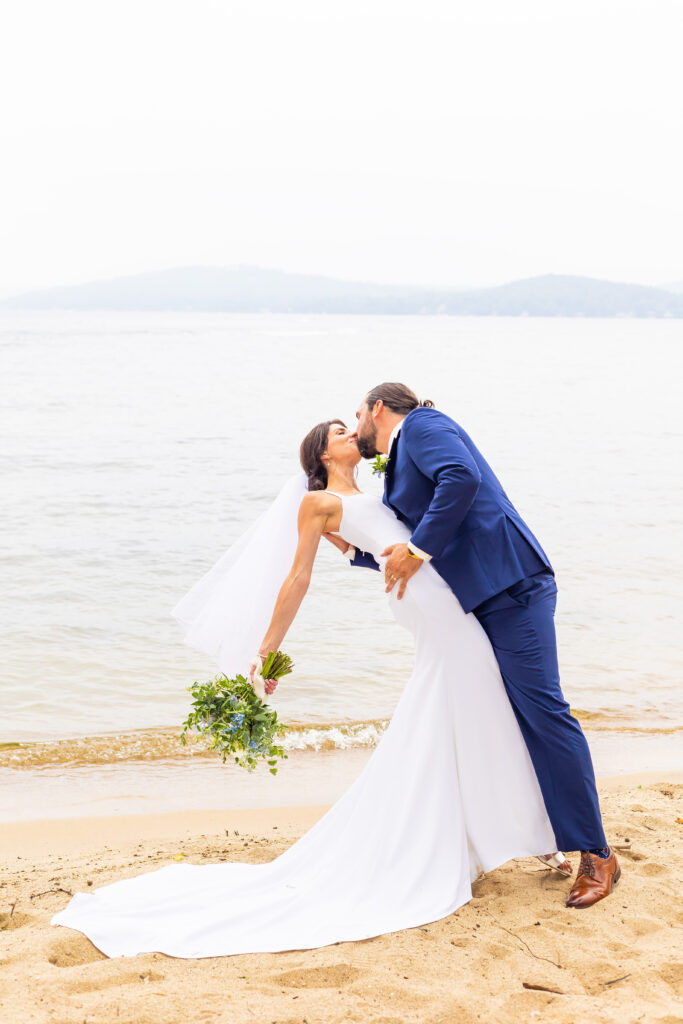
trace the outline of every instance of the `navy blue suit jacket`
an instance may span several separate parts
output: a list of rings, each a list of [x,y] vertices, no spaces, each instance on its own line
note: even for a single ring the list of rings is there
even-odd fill
[[[449,417],[434,409],[419,407],[408,414],[392,447],[385,477],[384,502],[411,529],[411,540],[416,547],[431,555],[434,568],[450,586],[466,613],[520,580],[544,570],[553,571],[547,556],[508,498],[494,473],[465,431]],[[379,567],[371,555],[358,551],[352,564]]]

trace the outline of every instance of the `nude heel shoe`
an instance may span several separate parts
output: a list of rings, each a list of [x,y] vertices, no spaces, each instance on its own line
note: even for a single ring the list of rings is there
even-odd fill
[[[537,859],[546,866],[552,868],[565,877],[571,876],[573,872],[572,866],[561,851],[556,851],[555,853],[546,855],[538,855]]]

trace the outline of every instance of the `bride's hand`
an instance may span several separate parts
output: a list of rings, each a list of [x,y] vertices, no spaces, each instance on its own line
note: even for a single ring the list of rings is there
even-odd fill
[[[272,695],[278,685],[279,680],[275,679],[264,679],[264,688],[266,695]],[[256,666],[255,665],[250,668],[250,680],[253,687],[254,679],[254,675]],[[258,658],[260,659],[262,667],[265,661],[265,657],[259,653]]]
[[[340,550],[342,554],[346,554],[349,549],[350,544],[341,538],[338,534],[330,533],[324,533],[323,536],[331,543]]]

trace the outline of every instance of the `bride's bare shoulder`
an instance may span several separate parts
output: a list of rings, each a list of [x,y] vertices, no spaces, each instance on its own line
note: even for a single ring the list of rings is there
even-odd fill
[[[303,497],[300,508],[301,515],[312,516],[327,515],[335,510],[340,504],[340,499],[335,495],[323,490],[309,491]]]

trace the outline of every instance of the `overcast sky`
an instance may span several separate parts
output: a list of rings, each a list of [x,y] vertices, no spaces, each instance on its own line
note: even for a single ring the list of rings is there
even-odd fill
[[[683,279],[683,3],[679,0],[412,0],[18,0],[4,9],[0,42],[2,157],[0,161],[0,288],[66,283],[179,265],[243,263],[357,279],[448,285],[487,284],[545,272],[572,273],[655,284]]]

